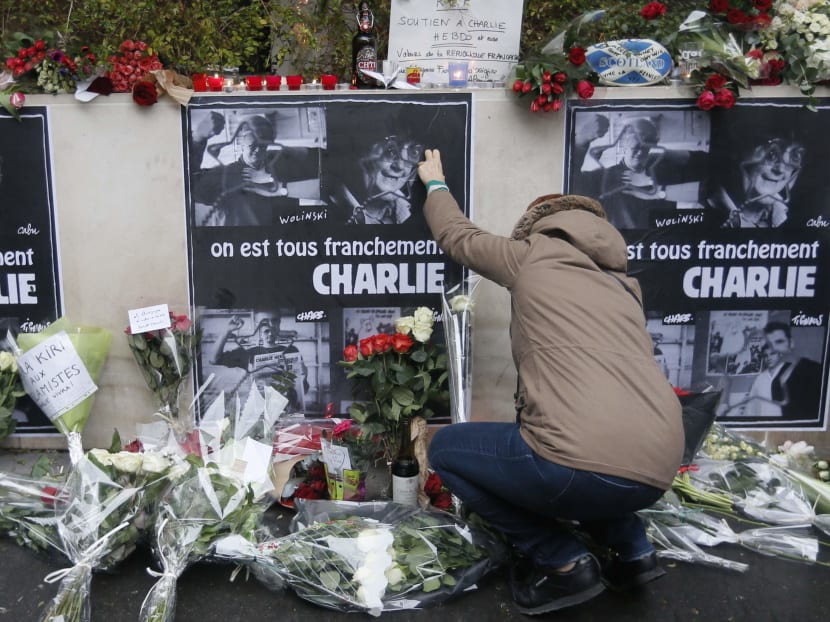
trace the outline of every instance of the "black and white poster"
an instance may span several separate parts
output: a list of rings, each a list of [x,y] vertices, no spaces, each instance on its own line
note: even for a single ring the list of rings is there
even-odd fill
[[[19,121],[0,110],[0,339],[4,339],[9,330],[14,334],[40,332],[62,315],[62,299],[52,178],[47,109],[43,107],[27,106],[21,112]],[[18,402],[14,415],[17,435],[58,434],[56,428],[28,397],[24,396]]]
[[[732,110],[703,112],[691,100],[572,102],[567,116],[565,172],[566,192],[597,197],[628,243],[629,271],[643,286],[648,329],[653,339],[655,356],[673,386],[700,389],[707,386],[724,391],[717,420],[734,428],[825,430],[828,417],[828,312],[830,308],[830,177],[827,173],[830,144],[825,138],[830,116],[830,101],[820,100],[816,111],[807,110],[799,100],[740,100]]]
[[[394,331],[394,320],[425,304],[440,314],[440,294],[444,285],[462,280],[462,268],[448,260],[434,242],[421,212],[426,193],[415,170],[425,148],[440,148],[454,195],[469,216],[472,99],[470,94],[420,94],[399,98],[376,93],[345,94],[194,98],[183,112],[191,297],[202,334],[201,359],[196,361],[194,382],[199,387],[212,378],[198,401],[202,410],[220,391],[246,399],[252,384],[277,386],[289,401],[288,411],[314,416],[344,413],[353,395],[344,370],[336,365],[346,345],[371,334]]]

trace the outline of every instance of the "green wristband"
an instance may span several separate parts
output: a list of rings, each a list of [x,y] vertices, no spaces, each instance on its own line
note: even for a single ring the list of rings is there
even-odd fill
[[[425,184],[428,191],[431,187],[436,186],[445,186],[446,188],[446,184],[444,181],[436,180],[433,180],[429,181]]]

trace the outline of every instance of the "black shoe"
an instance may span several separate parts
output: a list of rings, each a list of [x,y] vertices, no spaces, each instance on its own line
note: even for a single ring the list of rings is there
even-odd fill
[[[534,615],[546,613],[582,603],[593,598],[604,591],[598,563],[592,555],[586,555],[577,560],[573,570],[563,572],[535,567],[524,577],[514,576],[512,582],[513,598],[520,612],[527,615]]]
[[[653,552],[648,555],[638,559],[627,561],[620,560],[618,556],[613,557],[603,564],[602,573],[602,582],[610,589],[617,591],[627,591],[641,586],[664,575],[666,571],[658,565],[657,553]]]

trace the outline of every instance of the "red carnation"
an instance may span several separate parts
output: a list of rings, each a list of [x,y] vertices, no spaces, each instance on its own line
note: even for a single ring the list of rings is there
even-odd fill
[[[146,81],[139,81],[134,86],[132,91],[133,99],[138,105],[145,106],[150,106],[154,104],[158,101],[158,91],[154,83]]]
[[[651,20],[666,14],[666,6],[659,2],[653,1],[645,5],[640,11],[640,15],[647,20]]]
[[[349,362],[353,362],[357,360],[358,356],[358,349],[354,344],[350,344],[344,348],[343,355],[344,359]]]
[[[585,50],[580,47],[572,47],[569,52],[568,59],[571,64],[578,66],[583,64],[586,59],[585,54]]]

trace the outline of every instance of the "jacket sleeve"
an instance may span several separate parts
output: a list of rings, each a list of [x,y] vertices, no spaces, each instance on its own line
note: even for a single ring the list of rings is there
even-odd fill
[[[507,288],[511,288],[522,262],[529,251],[529,242],[512,240],[506,237],[491,234],[479,228],[463,214],[452,195],[445,191],[437,191],[430,194],[424,206],[425,217],[435,239],[439,246],[450,258],[483,276]]]

